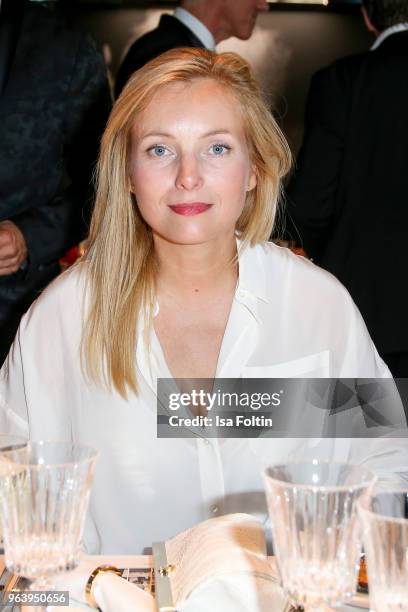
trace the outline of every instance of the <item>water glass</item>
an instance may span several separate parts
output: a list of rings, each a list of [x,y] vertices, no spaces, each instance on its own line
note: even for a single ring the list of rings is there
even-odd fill
[[[51,577],[55,574],[73,569],[79,564],[80,544],[88,503],[97,453],[91,448],[70,443],[43,442],[29,442],[21,448],[4,451],[0,454],[0,465],[3,474],[0,478],[0,511],[3,517],[3,527],[5,558],[5,564],[10,571],[34,581],[31,587],[34,590],[52,590]]]
[[[370,611],[375,612],[399,612],[408,611],[408,490],[378,490],[374,491],[371,498],[359,500],[358,509],[363,529],[363,541],[366,555],[370,601]]]
[[[271,522],[273,545],[284,591],[292,604],[303,607],[307,610],[319,610],[345,602],[355,594],[361,550],[361,539],[356,507],[357,500],[368,495],[375,482],[375,475],[365,468],[344,463],[332,463],[314,460],[271,467],[264,472],[264,479],[268,506]]]
[[[27,444],[28,438],[24,436],[20,435],[4,434],[0,434],[0,452],[11,450],[22,447]]]
[[[14,449],[18,448],[22,448],[27,442],[27,438],[17,435],[0,434],[0,452]],[[1,511],[0,514],[0,554],[3,554],[3,543],[2,528],[2,524]],[[0,465],[0,478],[2,474],[1,469],[1,462]]]

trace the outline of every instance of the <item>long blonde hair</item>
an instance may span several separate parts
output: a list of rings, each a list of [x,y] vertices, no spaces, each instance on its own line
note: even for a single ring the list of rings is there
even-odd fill
[[[156,271],[152,232],[141,216],[130,190],[128,167],[129,161],[130,133],[138,114],[145,108],[159,88],[173,82],[189,82],[201,78],[214,79],[232,93],[241,106],[251,161],[256,171],[257,185],[247,196],[244,209],[236,225],[237,236],[246,244],[253,244],[269,239],[281,190],[281,179],[289,171],[291,160],[289,148],[283,135],[264,102],[258,86],[247,63],[235,53],[217,54],[204,49],[183,48],[169,51],[151,61],[133,75],[115,104],[103,136],[97,170],[97,190],[95,206],[84,257],[88,283],[88,310],[82,341],[82,367],[93,382],[111,385],[126,399],[129,390],[138,393],[136,371],[136,346],[139,315],[143,314],[146,322],[151,323],[154,304],[154,286]]]

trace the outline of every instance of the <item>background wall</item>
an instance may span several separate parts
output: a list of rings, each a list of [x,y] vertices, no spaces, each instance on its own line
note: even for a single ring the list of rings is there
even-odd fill
[[[219,51],[237,51],[250,62],[262,84],[266,96],[279,119],[293,150],[297,151],[302,140],[304,106],[311,75],[317,70],[339,57],[367,50],[374,41],[366,30],[361,15],[327,12],[322,11],[272,10],[259,16],[253,35],[249,41],[230,39],[217,46]],[[87,9],[80,17],[82,22],[94,35],[101,45],[111,74],[113,78],[122,58],[132,41],[146,31],[155,27],[163,10],[155,9]]]

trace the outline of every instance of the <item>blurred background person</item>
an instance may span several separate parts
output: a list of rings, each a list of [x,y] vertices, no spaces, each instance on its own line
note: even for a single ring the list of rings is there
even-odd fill
[[[408,179],[406,150],[408,138],[408,2],[404,0],[363,0],[363,17],[368,28],[377,38],[370,51],[341,59],[315,74],[312,80],[306,108],[305,133],[296,171],[288,189],[288,212],[291,237],[298,239],[307,253],[318,264],[336,275],[347,288],[360,309],[377,348],[395,376],[408,377],[408,289],[405,281],[407,256],[406,243],[408,220]]]
[[[179,47],[194,47],[215,50],[216,44],[233,36],[243,40],[250,38],[259,12],[269,10],[266,0],[200,0],[181,0],[180,5],[173,15],[162,15],[158,26],[134,42],[127,53],[119,69],[116,80],[115,94],[118,96],[133,72],[155,57],[168,50]]]
[[[0,364],[4,360],[22,315],[39,293],[60,271],[58,259],[84,236],[92,198],[91,182],[93,165],[97,157],[99,142],[111,105],[103,60],[90,36],[78,28],[68,24],[59,13],[24,0],[2,0],[0,8],[0,103],[1,111],[0,134]]]

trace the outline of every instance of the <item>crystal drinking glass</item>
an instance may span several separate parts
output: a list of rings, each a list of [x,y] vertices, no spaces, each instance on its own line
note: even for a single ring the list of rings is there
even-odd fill
[[[42,442],[29,442],[22,448],[8,450],[0,454],[0,463],[3,474],[0,478],[0,508],[3,518],[3,526],[5,557],[5,564],[10,571],[32,580],[31,590],[52,590],[52,576],[75,568],[79,562],[80,545],[90,493],[97,453],[92,448],[69,443],[40,441]]]
[[[21,448],[27,444],[28,438],[21,435],[0,434],[0,452]]]
[[[362,524],[363,540],[366,556],[369,587],[370,607],[371,612],[402,612],[408,610],[408,490],[384,490],[376,489],[372,497],[359,500],[357,505]]]
[[[27,438],[17,435],[0,434],[0,452],[24,447],[27,442]],[[3,545],[2,524],[1,511],[0,513],[0,554],[3,554]],[[1,469],[1,462],[0,465],[0,478],[2,474]]]
[[[343,603],[355,594],[361,550],[360,532],[356,508],[358,498],[368,495],[375,481],[375,475],[365,468],[344,463],[332,463],[314,460],[271,467],[264,472],[265,489],[271,522],[273,546],[284,592],[294,606],[301,606],[306,610],[325,610],[329,606]]]

